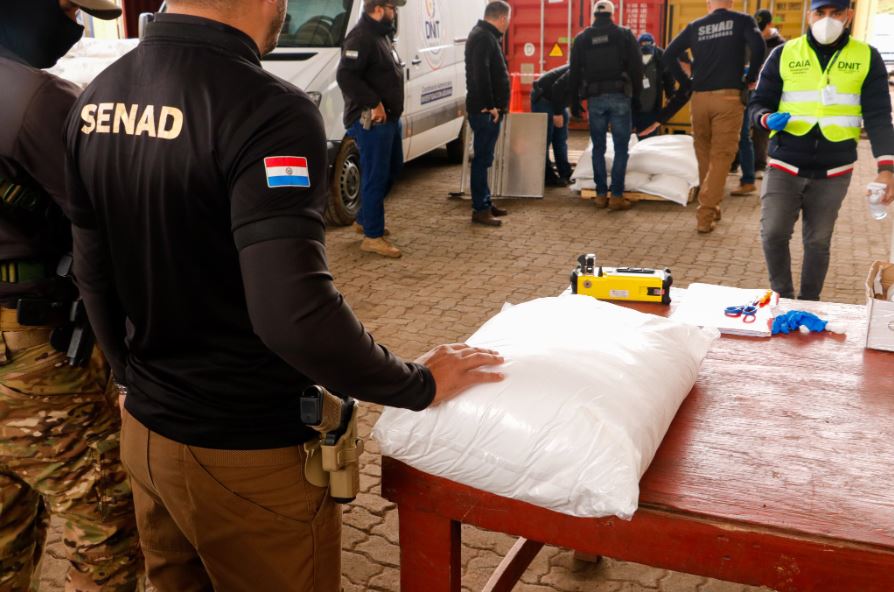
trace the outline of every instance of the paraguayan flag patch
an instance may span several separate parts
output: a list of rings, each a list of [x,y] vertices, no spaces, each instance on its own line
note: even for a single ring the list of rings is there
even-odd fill
[[[264,159],[268,188],[284,188],[288,187],[309,188],[310,183],[307,159],[303,157],[279,156],[281,157],[268,157]]]

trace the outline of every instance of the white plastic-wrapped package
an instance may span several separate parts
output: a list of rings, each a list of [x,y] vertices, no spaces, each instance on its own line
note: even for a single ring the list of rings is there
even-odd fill
[[[694,384],[701,363],[717,333],[580,296],[567,295],[504,308],[467,340],[470,345],[496,349],[506,358],[504,382],[477,386],[450,402],[418,413],[386,408],[373,431],[384,453],[423,471],[490,492],[576,516],[593,517],[615,515],[629,520],[638,506],[639,480],[647,469],[678,408]]]
[[[594,176],[594,171],[592,163],[592,157],[593,145],[591,140],[586,150],[581,156],[575,169],[572,175],[572,180],[588,180],[592,183]],[[614,158],[614,144],[612,134],[607,134],[606,139],[606,150],[604,155],[607,173],[610,174]],[[628,146],[628,153],[630,153],[639,142],[638,136],[631,134]]]
[[[685,135],[664,135],[647,139],[631,144],[625,182],[625,190],[659,196],[684,206],[688,203],[689,189],[698,185],[698,171],[692,137]],[[571,188],[575,191],[594,188],[591,143],[581,157],[572,177],[575,182]],[[613,151],[607,151],[607,166],[610,171],[609,153],[613,156]]]
[[[660,174],[650,177],[648,182],[639,186],[640,188],[630,190],[658,196],[686,207],[692,185],[684,178],[676,176]]]
[[[83,87],[89,85],[103,70],[130,51],[137,47],[139,40],[135,39],[103,39],[83,38],[62,58],[57,63],[49,72]]]
[[[684,178],[694,186],[699,182],[698,165],[694,149],[694,142],[692,136],[680,134],[658,136],[640,141],[630,153],[628,161],[628,170],[643,172],[652,175],[670,175]]]

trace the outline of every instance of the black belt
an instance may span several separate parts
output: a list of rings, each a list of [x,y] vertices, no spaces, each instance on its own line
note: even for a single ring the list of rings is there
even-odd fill
[[[627,83],[622,80],[616,81],[604,81],[592,82],[587,85],[588,96],[598,96],[604,94],[621,92],[622,93],[626,91]]]

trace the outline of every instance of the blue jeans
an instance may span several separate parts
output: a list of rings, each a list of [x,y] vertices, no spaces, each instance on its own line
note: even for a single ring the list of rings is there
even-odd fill
[[[741,180],[741,184],[755,184],[755,157],[754,146],[751,137],[751,124],[750,119],[747,114],[743,118],[743,124],[739,144],[738,157],[742,172]]]
[[[495,148],[502,122],[502,115],[499,121],[493,122],[491,115],[486,113],[469,114],[469,120],[474,136],[473,142],[474,154],[471,164],[471,177],[470,181],[473,209],[477,212],[489,210],[492,206],[491,197],[491,191],[488,185],[488,170],[493,164]]]
[[[362,225],[365,237],[378,238],[384,236],[385,224],[384,199],[390,191],[394,181],[403,167],[402,125],[399,121],[395,122],[389,121],[365,131],[358,119],[349,129],[348,133],[357,143],[360,154],[361,178],[361,203],[356,222]]]
[[[606,138],[610,125],[615,152],[611,175],[611,185],[610,189],[612,196],[623,197],[628,157],[628,146],[632,130],[631,99],[621,93],[611,93],[588,98],[588,106],[590,133],[594,148],[592,156],[597,195],[606,195],[609,189],[607,182],[607,174],[605,162]]]
[[[532,103],[532,113],[544,113],[548,115],[546,162],[546,176],[550,177],[553,170],[549,157],[549,148],[551,144],[555,158],[556,172],[560,178],[570,178],[573,171],[568,159],[568,147],[567,143],[568,137],[569,109],[563,109],[561,113],[563,117],[563,127],[557,129],[553,122],[553,117],[558,114],[550,101],[542,99]]]

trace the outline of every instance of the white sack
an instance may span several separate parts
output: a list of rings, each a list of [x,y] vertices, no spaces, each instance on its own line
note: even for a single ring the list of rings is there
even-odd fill
[[[648,467],[677,410],[695,382],[699,366],[717,333],[581,296],[546,298],[507,308],[487,322],[467,341],[471,345],[497,349],[506,359],[504,382],[477,386],[448,403],[418,413],[391,408],[385,409],[373,432],[384,453],[418,469],[463,484],[575,516],[593,517],[615,515],[629,520],[638,506],[639,480]]]
[[[639,191],[647,194],[659,196],[684,206],[688,204],[688,198],[691,187],[690,183],[684,178],[670,175],[654,175],[646,184],[642,185],[640,189],[631,189],[631,191]]]
[[[581,156],[579,161],[572,175],[572,180],[584,179],[592,182],[594,178],[594,172],[592,164],[592,157],[593,145],[591,139],[586,150]],[[607,134],[605,158],[607,174],[610,173],[613,164],[614,154],[614,146],[611,134]],[[628,147],[628,153],[633,150],[639,141],[636,135],[631,135]],[[595,187],[595,183],[591,186]]]
[[[687,135],[663,135],[642,140],[631,146],[628,162],[625,190],[645,193],[665,198],[685,206],[688,202],[689,189],[698,185],[698,168],[692,137]],[[592,143],[582,155],[572,178],[575,182],[570,189],[576,191],[595,188],[593,168],[591,163]],[[642,175],[648,176],[650,181],[642,182]],[[687,186],[684,191],[682,188],[684,181]],[[628,179],[634,179],[637,183],[631,183]]]
[[[698,165],[694,149],[694,142],[692,136],[681,134],[656,136],[642,141],[631,151],[628,163],[628,170],[641,172],[652,175],[671,175],[684,178],[694,186],[698,184]]]

